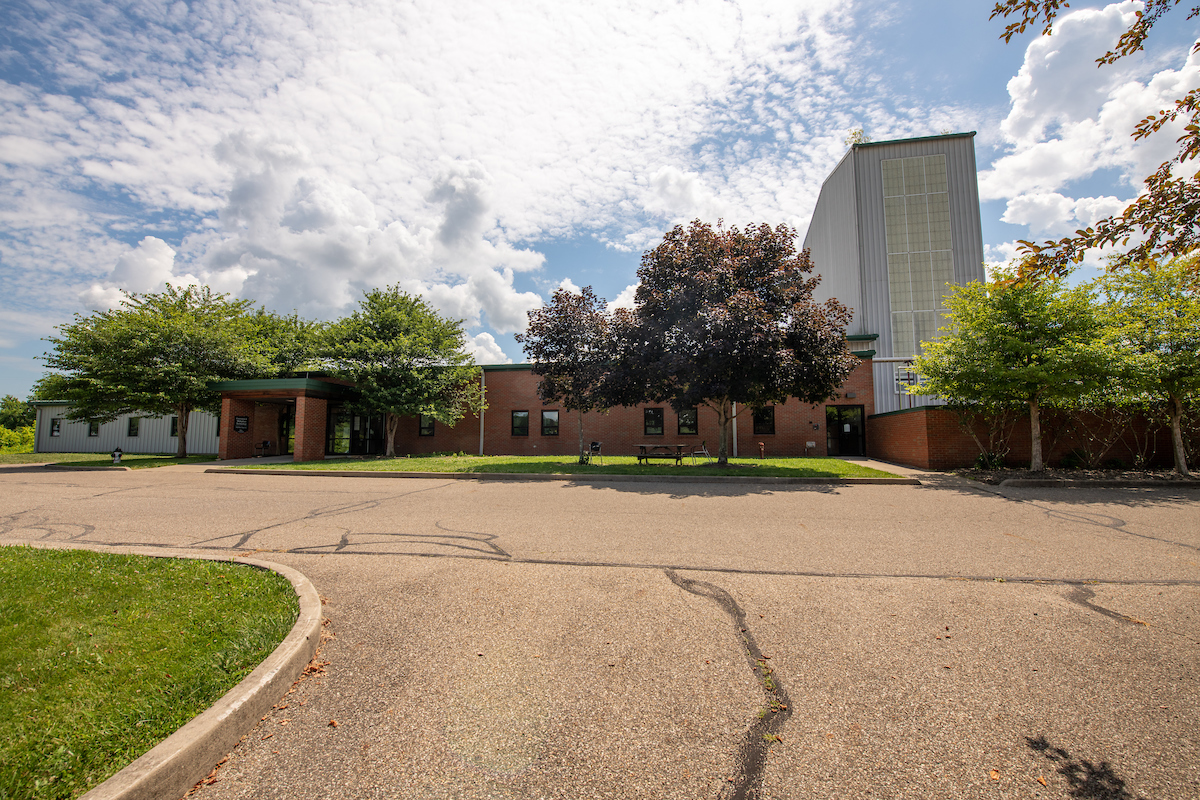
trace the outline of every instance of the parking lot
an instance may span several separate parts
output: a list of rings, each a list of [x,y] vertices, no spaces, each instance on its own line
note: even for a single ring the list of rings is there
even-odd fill
[[[837,798],[1199,798],[1200,491],[1193,489],[998,489],[930,475],[922,486],[782,486],[663,482],[525,482],[206,474],[201,466],[96,473],[0,468],[0,542],[46,541],[204,553],[248,554],[294,567],[310,577],[325,600],[329,635],[316,668],[237,748],[197,798],[722,797]]]

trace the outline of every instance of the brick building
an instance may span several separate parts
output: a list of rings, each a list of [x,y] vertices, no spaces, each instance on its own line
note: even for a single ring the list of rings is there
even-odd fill
[[[221,459],[290,454],[300,461],[342,455],[373,455],[385,452],[383,415],[357,413],[352,406],[353,386],[324,376],[265,380],[228,381],[213,385],[222,393],[218,454]],[[538,378],[529,364],[481,366],[481,378],[488,406],[482,415],[469,415],[451,427],[427,418],[401,418],[394,445],[398,454],[449,452],[492,455],[570,455],[578,452],[580,415],[537,397]],[[861,361],[836,396],[817,406],[793,399],[755,413],[745,410],[735,419],[731,454],[758,455],[761,449],[771,456],[865,455],[867,451],[867,420],[874,412],[871,361],[872,351],[856,351]],[[607,454],[632,455],[642,443],[684,444],[690,450],[705,444],[715,455],[720,440],[716,412],[704,406],[677,412],[667,404],[645,404],[583,414],[584,442],[600,441]]]

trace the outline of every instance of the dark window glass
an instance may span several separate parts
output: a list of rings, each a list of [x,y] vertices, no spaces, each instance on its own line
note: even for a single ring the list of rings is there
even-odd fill
[[[529,436],[529,411],[512,411],[512,436]]]
[[[661,408],[648,408],[644,410],[644,435],[664,435],[664,410]]]
[[[140,418],[134,417],[128,418],[127,437],[138,437],[140,428]]]
[[[219,412],[216,416],[216,434],[219,439],[221,425],[221,415]]]
[[[541,411],[541,434],[544,436],[557,436],[559,433],[559,410],[548,411]]]
[[[772,405],[758,410],[754,412],[753,423],[753,431],[755,435],[775,434],[775,417],[774,413],[775,409]]]
[[[683,409],[678,412],[678,434],[683,435],[694,435],[698,433],[698,411],[695,407],[688,409]]]
[[[61,430],[62,418],[51,418],[50,423],[50,431],[49,435],[52,437],[59,437],[61,434]]]
[[[98,437],[99,433],[100,423],[97,421],[89,421],[88,426],[88,437]]]
[[[179,418],[176,416],[172,416],[170,419],[170,437],[178,437],[178,428]]]
[[[435,433],[435,419],[431,415],[421,414],[419,417],[419,436],[433,436]]]

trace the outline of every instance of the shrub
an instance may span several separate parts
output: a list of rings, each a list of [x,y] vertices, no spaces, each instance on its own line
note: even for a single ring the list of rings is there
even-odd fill
[[[34,426],[30,425],[14,430],[0,427],[0,453],[34,453]]]

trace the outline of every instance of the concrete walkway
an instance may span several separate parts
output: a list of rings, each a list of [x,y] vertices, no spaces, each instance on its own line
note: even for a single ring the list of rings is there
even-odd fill
[[[923,476],[923,486],[766,486],[663,483],[518,483],[216,475],[186,466],[118,473],[54,473],[33,469],[0,473],[0,541],[59,541],[251,554],[299,569],[317,585],[333,637],[320,652],[321,665],[252,730],[197,798],[744,797],[848,798],[1200,797],[1200,739],[1193,724],[1200,709],[1200,494],[1168,488],[1101,491],[980,487],[945,476]]]

